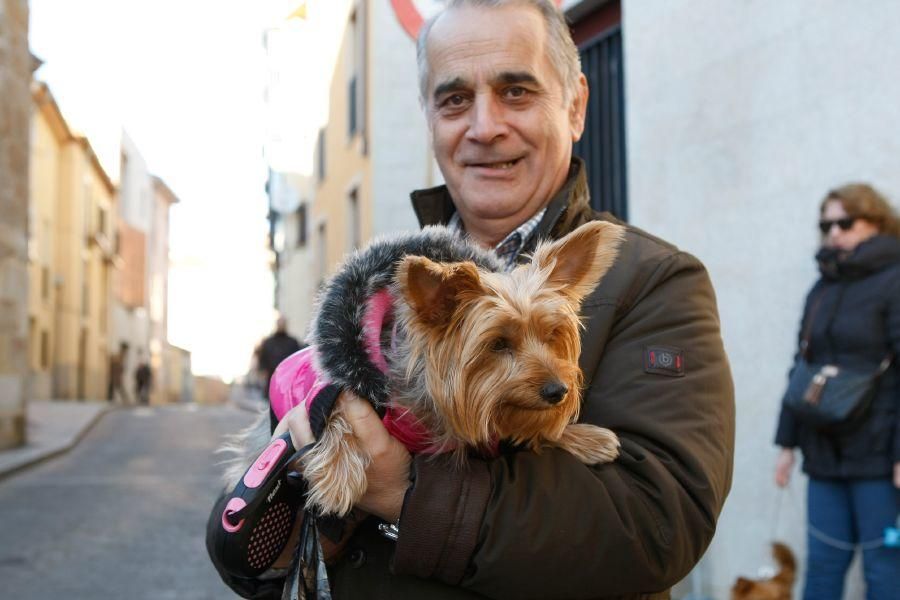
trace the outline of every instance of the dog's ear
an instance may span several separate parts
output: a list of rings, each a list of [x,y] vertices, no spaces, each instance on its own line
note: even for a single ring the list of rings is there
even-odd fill
[[[483,291],[478,271],[474,263],[466,262],[444,264],[435,262],[420,256],[407,256],[402,260],[397,272],[397,280],[400,290],[407,302],[421,321],[430,326],[439,326],[447,324],[460,302],[474,295],[480,295]]]
[[[583,225],[564,237],[552,243],[539,245],[535,252],[532,263],[542,270],[546,269],[550,270],[547,280],[548,285],[559,288],[579,301],[592,291],[614,262],[625,233],[623,226],[605,222],[595,221]]]

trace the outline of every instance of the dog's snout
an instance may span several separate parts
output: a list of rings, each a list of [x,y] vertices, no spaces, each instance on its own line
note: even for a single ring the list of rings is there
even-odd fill
[[[550,404],[558,404],[564,397],[568,391],[568,388],[562,383],[557,381],[553,381],[544,384],[540,392],[541,398]]]

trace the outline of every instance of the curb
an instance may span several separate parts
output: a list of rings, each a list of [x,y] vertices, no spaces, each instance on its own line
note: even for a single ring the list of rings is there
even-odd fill
[[[69,441],[61,445],[36,451],[33,456],[23,458],[22,460],[7,467],[0,467],[0,481],[66,453],[75,447],[100,420],[105,415],[113,411],[125,408],[120,406],[109,406],[101,409],[72,436]]]

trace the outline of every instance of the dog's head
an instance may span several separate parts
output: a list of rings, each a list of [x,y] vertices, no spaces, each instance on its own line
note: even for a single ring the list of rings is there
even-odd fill
[[[418,256],[406,256],[398,270],[397,285],[408,309],[400,315],[408,336],[410,356],[405,377],[419,377],[438,417],[432,428],[437,435],[472,446],[487,445],[501,438],[536,446],[541,439],[556,439],[579,412],[582,377],[577,361],[581,350],[579,309],[585,296],[591,292],[613,263],[625,231],[620,226],[596,222],[585,225],[556,242],[538,245],[531,263],[505,274],[478,270],[473,263],[437,263]]]

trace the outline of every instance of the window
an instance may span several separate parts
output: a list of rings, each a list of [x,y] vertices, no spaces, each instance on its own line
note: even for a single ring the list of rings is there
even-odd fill
[[[82,316],[89,316],[89,312],[90,308],[89,304],[90,294],[90,268],[88,261],[84,259],[83,263],[82,278]]]
[[[361,243],[360,209],[359,206],[359,188],[353,188],[348,195],[348,215],[347,224],[348,228],[347,235],[347,250],[351,252],[360,247]]]
[[[307,207],[305,203],[301,203],[296,212],[297,230],[296,246],[301,247],[305,246],[307,242]]]
[[[83,196],[82,200],[83,204],[82,208],[83,220],[83,231],[85,242],[85,244],[89,244],[91,234],[93,207],[92,208],[93,202],[91,182],[86,175],[83,181]]]
[[[320,182],[324,181],[326,174],[326,157],[325,128],[320,129],[318,134],[316,154],[317,160],[317,171],[318,181]]]
[[[49,368],[50,364],[49,347],[49,332],[45,329],[41,330],[40,343],[40,367],[45,370]]]
[[[324,284],[326,272],[327,258],[327,250],[326,225],[323,221],[318,227],[317,238],[316,271],[317,279],[317,286],[320,287]]]
[[[49,300],[50,275],[49,268],[46,266],[41,266],[41,298],[45,301]]]
[[[352,139],[357,131],[357,113],[358,109],[357,94],[358,66],[358,56],[359,48],[357,15],[357,11],[355,8],[350,17],[346,42],[345,53],[345,62],[347,74],[347,85],[348,95],[347,99],[348,115],[348,138]]]
[[[97,214],[97,233],[102,235],[106,235],[106,211],[103,207],[98,207]]]
[[[348,84],[348,136],[352,138],[357,133],[357,77],[354,75],[350,80]]]

